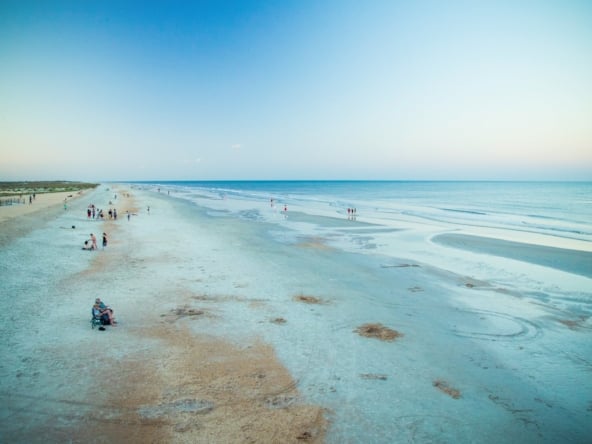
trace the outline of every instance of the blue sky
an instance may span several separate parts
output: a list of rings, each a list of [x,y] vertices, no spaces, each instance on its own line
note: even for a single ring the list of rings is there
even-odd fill
[[[592,1],[577,1],[347,1],[144,2],[140,1],[4,1],[0,2],[0,180],[68,179],[73,180],[336,179],[457,179],[592,180]]]

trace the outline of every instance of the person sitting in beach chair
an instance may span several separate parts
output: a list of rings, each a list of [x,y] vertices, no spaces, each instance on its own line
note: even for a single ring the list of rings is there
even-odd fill
[[[115,326],[112,315],[111,311],[109,309],[101,310],[99,304],[95,303],[92,309],[92,319],[91,321],[93,329],[96,324],[98,319],[100,325],[108,325]]]
[[[95,300],[95,304],[98,304],[101,311],[108,311],[114,324],[118,323],[117,322],[114,316],[114,312],[112,308],[104,303],[100,298],[96,298]]]

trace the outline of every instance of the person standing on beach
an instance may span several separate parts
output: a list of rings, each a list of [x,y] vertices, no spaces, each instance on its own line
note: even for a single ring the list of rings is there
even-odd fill
[[[107,242],[107,237],[106,233],[103,233],[102,238],[102,243],[103,249],[107,246],[108,240]]]
[[[95,250],[98,248],[97,245],[97,241],[96,237],[92,232],[90,235],[92,243],[92,249],[96,249]]]

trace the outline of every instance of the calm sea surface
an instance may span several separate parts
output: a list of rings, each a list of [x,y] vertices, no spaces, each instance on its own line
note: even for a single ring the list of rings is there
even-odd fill
[[[298,203],[303,208],[322,205],[334,208],[336,212],[356,208],[358,214],[386,215],[396,213],[447,222],[508,228],[592,241],[592,182],[457,182],[405,181],[186,181],[172,182],[144,182],[185,191],[200,191],[212,196],[258,200],[268,200],[273,197],[280,204]]]

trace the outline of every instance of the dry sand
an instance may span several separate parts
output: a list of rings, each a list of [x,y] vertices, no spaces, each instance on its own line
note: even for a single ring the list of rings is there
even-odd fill
[[[327,424],[323,408],[302,403],[294,380],[277,359],[271,347],[255,340],[246,347],[230,343],[214,335],[198,335],[188,327],[207,313],[199,310],[189,310],[178,300],[179,308],[170,312],[146,308],[157,301],[131,300],[114,307],[116,313],[136,311],[136,321],[126,320],[102,332],[88,328],[82,336],[73,326],[53,326],[54,342],[31,358],[20,361],[18,393],[2,394],[9,414],[0,420],[2,442],[20,442],[249,443],[281,443],[322,442]],[[96,255],[90,266],[55,290],[67,295],[79,289],[93,288],[115,276],[125,276],[134,272],[138,259],[121,252],[131,251],[130,240],[120,234],[126,208],[135,211],[144,205],[135,201],[130,189],[119,189],[120,221],[97,222],[95,233],[108,232],[111,244],[105,251],[87,253]],[[34,204],[0,209],[9,211],[0,224],[5,241],[23,232],[14,221],[25,217],[26,212],[44,209],[49,213],[63,211],[64,192],[53,195],[39,195]],[[65,317],[80,318],[79,307],[68,307],[65,300],[61,310],[70,310]],[[173,302],[179,296],[172,292],[158,297]],[[48,378],[47,390],[38,387],[40,378]],[[48,325],[29,325],[28,328],[43,330]],[[117,287],[126,287],[126,281],[117,280]],[[3,353],[12,352],[5,344]],[[100,295],[109,303],[109,295]],[[33,391],[24,393],[28,386]]]
[[[17,237],[22,236],[34,229],[41,226],[48,221],[54,218],[59,214],[65,211],[64,204],[68,208],[72,203],[77,201],[83,196],[90,192],[90,190],[84,190],[76,192],[61,192],[37,194],[35,200],[29,205],[27,195],[24,204],[4,205],[0,206],[0,247],[9,241]]]
[[[12,218],[46,210],[51,207],[63,208],[64,203],[69,204],[73,200],[78,198],[83,195],[86,191],[80,191],[76,192],[61,192],[36,194],[36,198],[29,205],[28,196],[25,196],[26,203],[0,206],[0,223]]]

